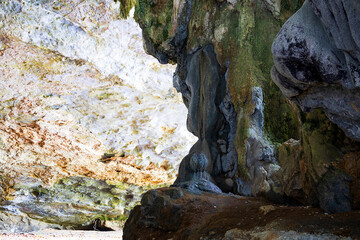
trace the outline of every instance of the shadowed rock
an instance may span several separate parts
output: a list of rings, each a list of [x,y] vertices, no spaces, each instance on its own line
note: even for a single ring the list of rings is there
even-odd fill
[[[305,112],[312,112],[316,109],[320,109],[325,113],[329,120],[339,126],[344,132],[346,136],[353,140],[353,147],[360,141],[360,34],[358,30],[360,26],[360,2],[342,0],[326,1],[322,0],[316,1],[310,0],[305,2],[302,8],[286,22],[274,41],[272,48],[274,63],[271,74],[273,80],[281,90],[284,95],[295,103]],[[339,212],[351,210],[351,196],[349,184],[350,180],[349,174],[329,167],[324,171],[321,164],[314,168],[316,174],[311,177],[312,185],[316,185],[315,190],[320,207],[329,212]],[[326,154],[344,146],[342,142],[328,147],[327,152],[316,161],[328,161]],[[323,140],[319,138],[316,142],[312,141],[309,145],[312,155],[315,157],[317,149],[315,145]],[[340,154],[337,159],[332,160],[335,165],[341,158]],[[306,135],[303,131],[302,138],[305,143]],[[331,139],[338,139],[334,135]],[[357,181],[355,176],[352,181]],[[347,151],[342,150],[344,155]],[[317,132],[314,128],[312,132]]]
[[[191,149],[188,156],[185,157],[180,165],[179,174],[174,186],[190,186],[207,191],[221,192],[217,185],[224,191],[228,192],[232,190],[232,183],[227,179],[234,176],[237,164],[237,157],[231,140],[232,136],[230,132],[235,130],[230,127],[230,117],[235,113],[231,103],[227,98],[227,90],[224,72],[218,62],[212,45],[208,45],[190,54],[186,60],[186,64],[187,74],[184,82],[186,86],[187,90],[184,96],[187,100],[189,111],[187,122],[187,126],[190,131],[200,139]]]
[[[360,141],[360,34],[358,30],[360,26],[360,2],[343,0],[329,1],[309,1],[292,17],[286,23],[274,41],[272,49],[275,65],[272,70],[272,79],[279,87],[284,95],[300,106],[303,111],[308,112],[314,109],[320,109],[324,111],[330,120],[339,126],[349,138]]]
[[[352,42],[344,36],[345,47],[338,46],[327,29],[333,25],[322,20],[326,14],[313,11],[318,4],[321,11],[327,11],[325,1],[308,1],[300,11],[288,21],[278,36],[273,48],[275,63],[272,73],[274,80],[288,99],[285,99],[275,84],[270,83],[271,54],[269,50],[273,39],[286,19],[302,6],[304,1],[283,0],[231,1],[214,0],[184,1],[161,0],[150,6],[147,1],[140,1],[135,14],[146,39],[153,49],[147,48],[148,52],[163,62],[157,51],[165,54],[166,58],[177,63],[177,69],[174,75],[174,86],[182,95],[185,104],[188,108],[187,127],[199,139],[182,161],[175,185],[192,191],[231,192],[244,195],[265,196],[274,201],[294,202],[309,205],[333,206],[329,208],[347,210],[357,196],[352,186],[349,191],[348,173],[339,167],[344,155],[350,153],[356,155],[360,153],[360,143],[354,140],[359,122],[359,98],[356,74],[350,74],[346,54],[350,54],[355,60],[357,50],[352,50],[347,46],[355,46],[356,33],[351,33]],[[355,24],[357,5],[349,2],[343,4],[349,16],[351,24]],[[346,203],[337,205],[335,198],[324,195],[327,190],[331,196],[340,190]],[[329,5],[337,22],[344,17],[337,19],[335,10],[341,7],[341,1],[334,1]],[[352,139],[347,138],[333,122],[339,125]],[[332,187],[333,178],[340,180],[338,185]],[[303,114],[293,101],[305,111],[315,111]],[[327,179],[327,174],[339,176]],[[354,12],[349,11],[351,7],[355,8]]]
[[[360,216],[358,211],[333,215],[325,214],[317,208],[309,208],[289,206],[279,206],[258,198],[249,198],[232,195],[205,193],[197,195],[180,188],[161,188],[147,192],[143,197],[140,205],[136,206],[131,212],[128,220],[125,224],[123,238],[127,240],[150,239],[210,239],[214,240],[247,239],[341,239],[346,237],[356,239],[360,238],[360,230],[358,226]]]

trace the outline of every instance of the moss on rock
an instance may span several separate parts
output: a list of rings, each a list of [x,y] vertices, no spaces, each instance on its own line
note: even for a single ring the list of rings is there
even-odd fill
[[[11,186],[13,198],[3,203],[4,209],[18,209],[18,212],[38,221],[50,224],[54,224],[63,228],[87,229],[89,227],[94,227],[99,222],[112,222],[113,224],[121,226],[127,218],[130,210],[139,203],[141,194],[148,189],[137,186],[119,182],[115,183],[107,183],[106,181],[85,177],[70,177],[61,179],[51,187],[45,187],[40,179],[33,178],[23,178],[16,180],[16,183]]]
[[[136,0],[113,0],[116,2],[120,1],[120,17],[125,19],[129,17],[130,10],[135,6],[136,2]]]
[[[287,19],[297,11],[303,4],[304,0],[282,0],[280,14],[275,14],[266,8],[263,1],[244,0],[240,1],[215,1],[197,0],[193,1],[192,10],[185,14],[192,14],[188,26],[186,49],[181,54],[183,59],[198,49],[209,44],[213,45],[216,53],[217,59],[225,74],[231,99],[237,114],[237,128],[234,142],[238,157],[238,168],[236,176],[244,180],[251,181],[254,173],[249,171],[246,156],[248,150],[246,144],[251,134],[251,117],[256,107],[252,101],[252,89],[259,86],[262,90],[264,111],[263,136],[277,150],[275,154],[278,160],[272,163],[280,165],[279,173],[284,173],[290,179],[292,173],[296,174],[297,181],[293,187],[285,179],[280,187],[275,182],[270,191],[282,191],[288,197],[293,197],[303,203],[317,204],[320,196],[317,189],[319,182],[324,182],[323,177],[330,171],[334,171],[338,169],[337,165],[342,161],[344,154],[358,152],[359,144],[348,139],[338,127],[330,122],[324,113],[317,111],[310,113],[303,113],[290,99],[286,99],[278,88],[271,80],[270,71],[273,65],[271,46],[275,37]],[[168,46],[169,40],[176,33],[164,34],[162,28],[174,30],[177,23],[174,18],[166,24],[158,24],[159,19],[164,20],[165,15],[177,14],[171,5],[167,4],[151,6],[140,0],[136,16],[144,32],[144,38],[151,41],[157,49],[168,55],[169,51],[158,46]],[[295,139],[296,144],[289,144],[288,139]],[[151,24],[155,24],[152,31],[150,31]],[[159,14],[160,9],[164,12]],[[181,60],[177,63],[183,64]],[[268,178],[272,178],[269,173]]]
[[[271,49],[272,42],[285,20],[300,7],[303,1],[283,1],[281,14],[275,18],[264,6],[262,1],[252,1],[248,0],[235,3],[231,3],[227,1],[212,1],[198,0],[193,2],[190,20],[188,26],[188,35],[186,41],[186,51],[188,52],[211,43],[214,47],[219,62],[227,73],[227,80],[232,102],[238,115],[236,136],[234,141],[238,156],[238,176],[244,179],[249,179],[249,174],[246,165],[246,140],[249,136],[250,115],[253,113],[254,107],[251,103],[253,87],[261,87],[263,91],[265,108],[264,112],[266,137],[270,139],[273,145],[278,145],[291,138],[299,139],[298,110],[285,99],[275,84],[271,82],[270,71],[273,64]],[[159,46],[165,46],[170,38],[162,33],[163,29],[169,29],[177,24],[175,18],[165,24],[164,15],[177,15],[172,5],[162,1],[154,3],[152,7],[148,1],[139,0],[135,14],[136,18],[143,30],[145,41],[151,41],[155,48],[166,53],[164,49]],[[172,30],[171,37],[175,34]]]
[[[156,56],[158,52],[167,55],[159,57],[163,63],[167,63],[169,56],[172,61],[174,57],[175,56],[173,47],[171,46],[170,42],[175,35],[175,31],[173,24],[173,0],[161,0],[153,1],[141,0],[137,0],[135,7],[135,18],[141,27],[145,42],[145,49],[148,53]]]

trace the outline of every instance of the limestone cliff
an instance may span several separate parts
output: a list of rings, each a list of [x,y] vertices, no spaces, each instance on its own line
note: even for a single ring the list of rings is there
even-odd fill
[[[116,3],[112,0],[73,0],[69,1],[33,0],[0,0],[0,230],[27,231],[49,227],[64,228],[92,228],[95,222],[114,219],[112,228],[118,228],[130,210],[140,199],[140,195],[152,185],[171,184],[174,180],[175,170],[195,140],[194,136],[186,130],[186,108],[172,86],[172,74],[176,67],[169,65],[161,65],[143,50],[140,29],[132,17],[126,20],[120,19],[119,12],[120,3]]]
[[[181,1],[165,0],[151,1],[139,0],[136,6],[135,17],[142,28],[146,51],[157,58],[162,63],[177,62],[177,69],[174,75],[174,85],[181,94],[188,109],[187,127],[199,139],[181,163],[178,178],[174,184],[194,191],[201,190],[216,192],[232,192],[247,195],[264,195],[276,201],[293,201],[298,203],[318,205],[331,212],[343,211],[358,207],[358,187],[357,170],[360,146],[356,138],[350,139],[351,134],[344,132],[332,123],[334,116],[325,111],[331,122],[321,110],[306,114],[295,103],[312,104],[311,98],[290,101],[286,97],[292,97],[294,88],[275,71],[273,75],[280,76],[274,84],[271,80],[270,74],[273,61],[271,50],[272,42],[283,24],[296,10],[301,9],[293,18],[300,25],[313,20],[307,15],[300,15],[309,4],[302,1],[265,1],[197,0]],[[355,112],[344,125],[357,120],[357,104],[342,106],[341,99],[348,98],[355,102],[359,92],[353,88],[345,91],[330,87],[328,91],[332,91],[339,106]],[[291,73],[307,78],[292,62],[293,58],[285,59],[275,54],[276,69],[280,66],[276,61],[283,60],[290,66],[294,66]],[[336,61],[329,65],[324,64],[324,73],[340,60],[335,58],[339,54],[335,52],[333,57]],[[359,66],[350,53],[346,55],[352,65]],[[309,57],[308,66],[316,68],[317,61]],[[302,90],[316,84],[307,82],[299,85]],[[279,36],[288,36],[289,30],[282,30]],[[321,89],[315,88],[313,94],[321,95]],[[287,55],[286,49],[282,52],[274,45],[275,51]],[[311,51],[322,48],[319,44],[313,46]],[[310,67],[305,73],[317,74]],[[319,2],[319,10],[315,12],[320,16],[322,7]],[[321,36],[317,36],[324,44],[328,42]],[[347,7],[358,7],[355,3]],[[349,166],[356,166],[349,172]],[[298,44],[292,44],[296,47],[303,48]],[[327,79],[332,82],[341,80]],[[323,101],[323,106],[329,102]],[[333,72],[334,78],[338,74]],[[282,91],[275,85],[279,85]]]

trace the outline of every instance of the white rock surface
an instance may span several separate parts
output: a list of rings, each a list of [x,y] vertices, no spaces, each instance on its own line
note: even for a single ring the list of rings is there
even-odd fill
[[[146,167],[150,165],[163,166],[174,170],[197,139],[186,130],[186,119],[187,111],[179,96],[172,87],[172,76],[175,66],[161,65],[153,58],[145,53],[142,47],[141,31],[134,19],[118,20],[119,5],[110,0],[64,1],[36,0],[12,0],[0,2],[0,103],[0,171],[15,174],[24,169],[24,174],[34,174],[29,166],[39,169],[40,175],[52,172],[48,169],[57,168],[59,176],[82,174],[87,171],[94,173],[101,172],[91,177],[105,178],[108,168],[98,161],[104,153],[120,155],[132,155],[135,164]],[[81,166],[87,170],[77,171]]]
[[[7,231],[0,231],[0,240],[121,240],[123,234],[122,230],[116,231],[78,231],[80,230],[75,231],[57,230],[48,229],[44,230],[26,234],[17,234]]]

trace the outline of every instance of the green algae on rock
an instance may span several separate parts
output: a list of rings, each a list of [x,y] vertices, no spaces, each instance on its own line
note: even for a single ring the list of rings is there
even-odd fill
[[[309,202],[313,204],[318,201],[320,206],[328,212],[350,211],[351,207],[357,209],[357,195],[352,187],[354,182],[358,182],[358,178],[347,168],[340,167],[346,162],[356,168],[360,145],[359,141],[360,137],[359,124],[360,115],[358,110],[360,101],[359,94],[360,85],[359,68],[360,63],[359,50],[360,43],[358,35],[354,35],[352,30],[359,27],[358,17],[360,9],[356,1],[327,1],[316,1],[308,0],[284,25],[274,41],[272,48],[274,63],[271,73],[274,82],[286,97],[299,107],[305,113],[300,113],[300,125],[301,145],[298,150],[302,156],[300,162],[303,181],[302,185]],[[349,160],[348,156],[352,156]]]
[[[106,181],[83,177],[71,177],[61,179],[51,187],[46,187],[40,179],[22,177],[15,180],[15,184],[12,188],[11,198],[2,202],[1,210],[3,215],[10,214],[17,215],[20,217],[25,215],[31,219],[42,222],[37,228],[47,224],[66,229],[83,229],[100,227],[108,222],[116,223],[119,229],[127,218],[130,209],[140,202],[140,194],[149,189],[124,183],[107,183]]]
[[[270,172],[270,169],[276,169],[274,146],[278,146],[289,138],[299,138],[298,122],[293,110],[270,79],[270,70],[273,63],[270,50],[272,42],[283,23],[289,15],[289,11],[294,12],[299,4],[289,4],[283,3],[284,7],[283,13],[279,14],[275,17],[264,6],[262,1],[244,1],[240,2],[224,1],[202,1],[179,1],[173,5],[169,4],[147,5],[140,0],[135,16],[143,30],[143,37],[151,46],[145,46],[146,49],[156,49],[156,51],[147,51],[161,62],[165,59],[177,60],[178,66],[174,78],[174,83],[178,90],[183,93],[185,104],[189,103],[194,96],[189,95],[188,84],[185,80],[188,74],[186,64],[188,57],[199,49],[209,44],[213,45],[216,56],[226,83],[231,102],[238,116],[236,122],[237,128],[234,138],[225,139],[226,145],[235,145],[236,151],[227,149],[237,154],[238,171],[235,176],[220,169],[217,173],[211,171],[211,175],[221,186],[222,179],[232,178],[238,184],[237,189],[230,190],[248,194],[264,193],[272,190],[268,182],[264,184],[270,187],[263,189],[256,184],[250,189],[246,186],[256,179],[260,181],[270,178],[270,174],[260,175],[253,172]],[[171,33],[165,39],[163,34],[149,31],[151,27],[145,24],[160,22],[162,15],[158,13],[160,8],[169,15],[175,16],[167,25],[173,26]],[[216,148],[221,148],[220,143],[215,143],[216,147],[211,148],[210,164],[215,164],[226,166],[228,160],[217,160]],[[251,159],[253,150],[260,152],[255,159]],[[181,32],[184,36],[180,41],[177,37],[182,29],[188,29]],[[219,95],[216,101],[220,103],[225,100]],[[257,119],[257,111],[261,112],[261,119]],[[260,169],[256,167],[257,163],[264,166]],[[165,50],[159,46],[170,46]],[[268,106],[276,107],[276,110],[269,109]],[[220,141],[220,133],[215,139]],[[275,110],[278,114],[271,114]],[[253,134],[257,135],[253,138]]]
[[[135,19],[139,24],[142,29],[142,33],[144,37],[144,45],[145,49],[149,54],[156,55],[161,63],[168,63],[168,56],[174,56],[175,52],[174,47],[171,46],[170,42],[174,36],[173,17],[173,0],[148,1],[144,0],[139,0],[135,6]],[[170,58],[172,60],[176,59]]]
[[[125,19],[129,17],[130,11],[135,5],[136,1],[137,0],[114,0],[115,2],[119,1],[120,3],[120,17]]]
[[[224,191],[232,187],[232,192],[248,195],[264,195],[276,201],[292,201],[321,206],[330,211],[324,204],[324,193],[335,175],[344,180],[344,185],[338,185],[337,190],[344,194],[344,201],[356,193],[348,187],[349,172],[343,171],[338,167],[346,153],[359,153],[359,143],[348,138],[335,126],[328,122],[328,118],[321,112],[305,113],[295,104],[283,96],[277,85],[271,79],[270,73],[274,63],[271,48],[274,39],[287,19],[303,6],[303,0],[268,1],[210,1],[198,0],[196,1],[174,1],[174,5],[168,4],[149,6],[139,1],[140,6],[148,7],[146,11],[139,9],[134,14],[143,30],[147,50],[162,63],[166,63],[167,59],[176,60],[178,65],[174,77],[174,85],[183,95],[185,105],[189,108],[188,123],[189,131],[193,129],[193,120],[203,113],[198,108],[205,108],[206,104],[193,109],[192,101],[199,97],[193,90],[194,83],[199,82],[202,76],[189,82],[192,72],[188,65],[194,55],[209,45],[213,46],[217,61],[212,67],[222,69],[219,73],[226,83],[227,98],[220,94],[216,100],[218,110],[228,98],[236,113],[236,132],[232,136],[228,130],[214,133],[214,139],[210,140],[211,144],[195,144],[188,156],[184,158],[184,162],[188,161],[193,154],[204,153],[210,165],[208,172],[211,176],[210,180]],[[147,24],[159,22],[163,17],[158,10],[174,16],[170,22],[162,23],[162,27],[173,26],[171,33],[165,36],[159,32],[149,30]],[[219,153],[222,148],[232,152],[232,143],[236,152],[230,156],[237,156],[237,169],[235,175],[223,170],[234,160],[223,158]],[[231,124],[226,114],[222,112],[226,121],[218,121],[220,128],[227,129]],[[185,179],[188,187],[188,180],[181,169],[178,182]],[[200,120],[198,128],[204,127],[207,123]],[[217,166],[221,166],[219,171],[213,171]],[[229,184],[224,188],[225,181]],[[182,38],[176,37],[182,34]],[[192,171],[188,165],[188,171]],[[293,177],[292,181],[287,181]]]

